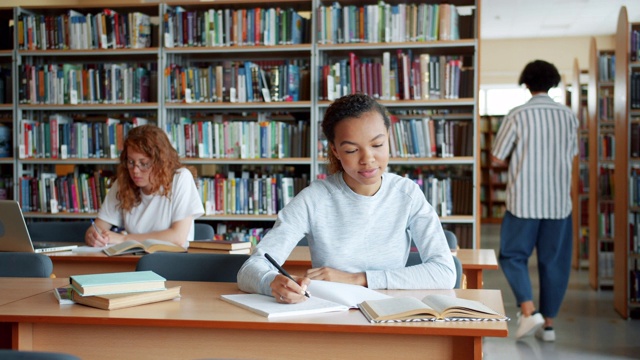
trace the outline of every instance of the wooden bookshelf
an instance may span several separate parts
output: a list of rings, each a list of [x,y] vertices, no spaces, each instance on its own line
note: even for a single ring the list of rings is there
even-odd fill
[[[637,285],[640,280],[635,278],[639,272],[638,263],[640,259],[638,228],[640,224],[640,208],[638,204],[638,175],[640,171],[640,155],[637,153],[640,139],[640,100],[637,92],[640,91],[638,80],[631,80],[640,77],[640,62],[637,58],[637,51],[633,60],[631,58],[631,31],[640,32],[640,23],[629,23],[627,9],[623,6],[620,10],[618,19],[615,44],[616,48],[615,110],[615,125],[616,147],[615,165],[616,171],[614,180],[616,209],[615,216],[615,247],[614,308],[625,319],[631,316],[631,312],[637,313],[640,309],[640,302]]]
[[[480,125],[481,147],[481,162],[482,176],[481,185],[483,194],[482,205],[482,223],[493,224],[501,223],[503,215],[506,210],[506,193],[507,173],[508,167],[501,166],[497,166],[491,162],[491,150],[496,135],[503,118],[503,116],[482,116]]]
[[[578,118],[580,125],[578,129],[578,148],[579,152],[574,162],[572,170],[572,197],[573,231],[574,238],[573,243],[573,251],[572,264],[575,269],[587,268],[589,264],[589,230],[588,226],[589,198],[588,135],[589,135],[587,113],[587,96],[588,86],[581,76],[586,73],[581,70],[577,58],[574,61],[571,85],[570,106]]]
[[[614,202],[612,196],[612,176],[614,165],[611,144],[614,134],[612,100],[614,90],[613,81],[610,76],[611,71],[602,71],[603,67],[614,54],[611,50],[598,50],[595,38],[592,37],[590,49],[588,104],[589,128],[589,185],[589,230],[589,273],[590,285],[595,289],[610,289],[613,285],[613,250],[614,244],[612,236],[613,226],[613,214]]]
[[[70,49],[22,47],[17,42],[7,55],[15,54],[19,70],[26,66],[42,66],[52,64],[151,64],[155,72],[151,81],[153,100],[139,103],[50,103],[17,101],[9,108],[17,112],[12,121],[15,139],[23,139],[20,127],[26,120],[46,121],[51,114],[62,114],[88,122],[104,117],[116,117],[126,123],[131,115],[147,117],[167,132],[181,155],[184,163],[196,167],[201,180],[234,174],[239,178],[247,172],[250,177],[274,174],[292,174],[304,186],[324,173],[324,159],[317,145],[322,142],[318,125],[331,100],[322,96],[323,77],[316,70],[321,65],[339,58],[348,58],[352,52],[361,59],[380,58],[385,51],[396,57],[398,50],[409,57],[427,54],[435,58],[461,60],[457,65],[467,81],[463,95],[425,98],[385,98],[379,95],[379,99],[400,122],[426,117],[469,130],[463,143],[470,145],[463,151],[456,150],[455,156],[395,156],[389,164],[398,171],[441,173],[464,182],[463,196],[458,196],[451,201],[460,206],[451,213],[443,214],[440,221],[449,229],[465,228],[458,235],[461,245],[472,248],[480,248],[480,206],[479,195],[480,167],[477,93],[479,57],[480,0],[458,0],[450,2],[472,12],[461,18],[460,39],[408,39],[392,41],[368,40],[341,44],[321,40],[316,19],[320,6],[334,6],[330,1],[288,0],[240,2],[225,0],[212,3],[191,1],[145,4],[37,6],[10,8],[11,14],[15,9],[16,23],[23,14],[55,16],[75,10],[83,14],[96,14],[108,8],[122,14],[138,11],[152,16],[151,46],[140,49]],[[268,43],[264,40],[256,40],[267,33],[250,32],[253,37],[226,43],[232,36],[228,29],[220,30],[222,43],[209,42],[207,35],[185,40],[168,34],[176,34],[165,20],[178,13],[186,19],[201,19],[206,14],[244,11],[248,14],[258,8],[294,11],[308,21],[307,36],[299,43]],[[199,143],[187,151],[185,129],[213,124],[254,124],[261,122],[280,122],[286,125],[299,124],[304,129],[295,154],[282,151],[273,156],[246,157],[241,147],[231,155],[215,156],[209,151],[201,151]],[[230,93],[233,83],[214,88],[202,78],[196,83],[173,82],[178,76],[188,80],[191,73],[202,74],[212,71],[237,71],[253,63],[267,76],[281,63],[297,65],[300,73],[299,94],[271,94],[271,101],[257,98],[264,95],[259,87],[255,93],[258,101],[247,101]],[[16,163],[14,194],[19,199],[21,192],[18,180],[28,176],[37,177],[41,174],[83,170],[113,171],[118,160],[113,157],[97,157],[54,158],[43,156],[26,156],[16,153],[7,162]],[[215,223],[272,224],[276,213],[255,215],[226,211],[205,214],[204,220]],[[28,212],[24,215],[32,219],[53,218],[73,219],[95,217],[93,212],[51,214],[44,211]],[[374,0],[346,1],[343,6],[378,5]],[[284,26],[279,36],[286,37],[291,32]],[[389,6],[406,4],[393,1]],[[14,77],[14,87],[20,80]],[[430,5],[442,3],[433,0]]]

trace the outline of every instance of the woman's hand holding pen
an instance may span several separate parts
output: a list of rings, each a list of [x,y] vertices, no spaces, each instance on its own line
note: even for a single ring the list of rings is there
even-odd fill
[[[92,225],[87,231],[85,237],[85,241],[89,246],[98,247],[103,247],[109,244],[110,241],[109,232],[108,230],[101,230],[92,220]]]
[[[272,290],[272,294],[276,300],[281,303],[289,303],[289,304],[302,302],[306,300],[305,292],[310,282],[310,279],[306,277],[301,278],[296,276],[295,281],[281,274],[278,274],[270,285]]]

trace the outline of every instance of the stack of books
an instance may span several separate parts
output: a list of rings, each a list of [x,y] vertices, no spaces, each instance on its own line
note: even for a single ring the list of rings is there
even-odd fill
[[[213,253],[240,254],[251,254],[251,242],[246,241],[217,240],[212,239],[214,240],[196,240],[189,242],[189,249],[206,249]]]
[[[70,277],[70,286],[54,289],[54,294],[61,304],[76,303],[106,310],[112,310],[135,306],[169,300],[180,297],[180,287],[165,288],[166,279],[151,271],[141,271],[137,272],[129,272],[77,275]]]

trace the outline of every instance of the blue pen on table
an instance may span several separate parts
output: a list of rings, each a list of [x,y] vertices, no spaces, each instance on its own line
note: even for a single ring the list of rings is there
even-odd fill
[[[271,264],[274,265],[281,274],[294,281],[295,281],[290,274],[279,265],[269,254],[265,253],[264,255]],[[307,291],[305,291],[305,295],[308,299],[310,297]]]

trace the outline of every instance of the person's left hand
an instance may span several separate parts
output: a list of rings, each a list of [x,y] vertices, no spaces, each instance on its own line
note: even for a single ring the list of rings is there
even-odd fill
[[[359,285],[363,286],[367,286],[366,275],[365,273],[350,273],[341,271],[333,268],[327,267],[323,267],[319,268],[314,268],[307,270],[306,276],[313,280],[320,280],[338,282]]]
[[[115,244],[124,242],[127,239],[125,238],[127,234],[128,233],[124,232],[118,233],[118,232],[109,231],[108,233],[109,235],[109,244]]]

